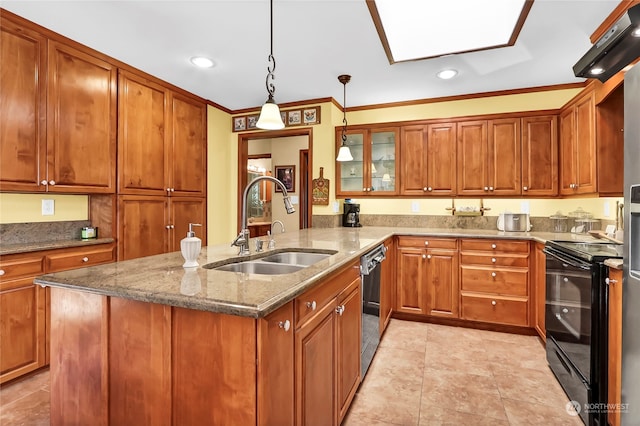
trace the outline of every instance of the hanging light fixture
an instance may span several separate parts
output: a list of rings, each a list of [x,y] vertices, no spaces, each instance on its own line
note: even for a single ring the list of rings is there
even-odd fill
[[[269,64],[267,68],[268,73],[266,79],[266,86],[268,94],[268,99],[262,107],[260,115],[256,125],[257,128],[267,130],[276,130],[284,128],[284,123],[282,119],[278,105],[275,103],[274,98],[275,87],[273,83],[275,77],[274,73],[276,65],[275,59],[273,55],[273,0],[270,0],[270,53],[268,57]]]
[[[336,161],[343,162],[348,161],[352,161],[353,157],[349,148],[346,144],[347,137],[346,134],[347,129],[346,108],[346,84],[350,81],[351,77],[350,75],[341,75],[337,77],[339,81],[343,86],[343,94],[344,98],[343,103],[343,125],[341,138],[342,142],[338,154]]]

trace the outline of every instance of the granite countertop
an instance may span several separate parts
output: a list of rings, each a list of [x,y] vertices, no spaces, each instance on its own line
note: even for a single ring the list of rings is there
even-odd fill
[[[604,262],[605,265],[611,268],[618,269],[623,269],[623,259],[606,259]]]
[[[116,240],[112,238],[100,238],[96,239],[85,240],[77,239],[73,239],[26,243],[4,244],[0,244],[0,256],[5,255],[22,253],[26,253],[45,250],[51,250],[64,248],[81,247],[91,245],[95,245],[112,243]]]
[[[543,243],[550,239],[583,241],[595,239],[587,235],[528,232],[504,232],[492,230],[365,227],[361,228],[314,228],[274,235],[277,251],[286,248],[308,248],[338,251],[337,253],[297,272],[283,275],[261,275],[219,271],[199,267],[188,270],[181,267],[184,261],[180,252],[176,252],[46,275],[36,278],[35,282],[40,285],[76,289],[94,293],[193,309],[259,318],[267,315],[294,298],[337,269],[350,263],[392,235],[407,235],[461,238],[465,237],[518,239],[532,240]],[[197,261],[201,265],[236,258],[238,249],[227,244],[203,247]],[[252,251],[255,246],[251,240]]]

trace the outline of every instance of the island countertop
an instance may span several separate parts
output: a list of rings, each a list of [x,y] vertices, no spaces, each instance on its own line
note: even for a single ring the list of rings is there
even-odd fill
[[[338,253],[296,272],[282,275],[262,275],[220,271],[202,268],[207,264],[237,258],[237,248],[226,244],[203,247],[198,258],[199,268],[182,268],[183,260],[180,251],[40,276],[35,279],[35,283],[44,286],[59,287],[104,295],[206,311],[259,318],[267,315],[302,293],[333,272],[349,264],[389,237],[395,235],[408,235],[450,238],[487,238],[531,240],[543,243],[549,240],[594,240],[589,235],[583,234],[528,232],[504,232],[492,230],[371,227],[356,228],[314,228],[275,235],[276,250],[288,249],[311,249],[334,250]],[[251,249],[255,246],[251,240]]]

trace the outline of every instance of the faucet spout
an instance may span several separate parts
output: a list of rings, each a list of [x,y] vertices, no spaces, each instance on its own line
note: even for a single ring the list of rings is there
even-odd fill
[[[282,221],[278,220],[276,220],[272,222],[271,227],[271,234],[274,234],[273,230],[274,226],[274,225],[279,224],[281,227],[281,233],[284,233],[285,231],[285,227]]]
[[[240,234],[238,236],[231,244],[240,247],[239,255],[250,255],[249,242],[250,235],[247,223],[247,204],[250,188],[262,180],[268,180],[279,186],[282,191],[285,207],[287,214],[291,214],[295,212],[295,209],[292,204],[284,184],[279,180],[271,176],[263,175],[264,176],[259,176],[250,182],[248,184],[245,188],[243,194],[242,203],[241,226]],[[283,227],[283,233],[284,231],[284,225]]]

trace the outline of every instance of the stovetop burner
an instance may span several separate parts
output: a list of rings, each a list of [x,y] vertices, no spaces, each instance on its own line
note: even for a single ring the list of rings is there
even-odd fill
[[[547,241],[546,245],[574,256],[589,262],[599,262],[609,258],[622,258],[623,245],[610,242],[603,242],[591,241],[587,242],[565,241]]]

